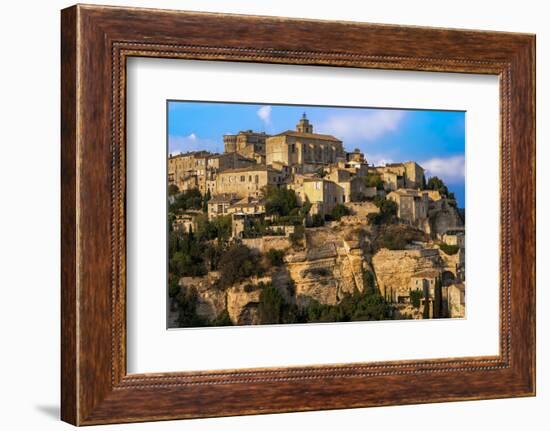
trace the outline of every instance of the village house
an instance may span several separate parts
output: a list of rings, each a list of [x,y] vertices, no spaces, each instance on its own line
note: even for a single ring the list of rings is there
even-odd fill
[[[419,221],[425,220],[428,216],[429,204],[429,199],[428,195],[422,191],[407,189],[399,189],[396,191],[392,191],[387,195],[387,199],[394,201],[397,205],[397,215],[399,219],[415,224]]]
[[[344,202],[344,190],[334,182],[323,178],[306,178],[303,179],[302,185],[295,190],[296,191],[299,203],[309,202],[312,206],[309,213],[311,215],[319,214],[319,215],[323,216],[330,213],[335,206]]]
[[[376,172],[382,175],[382,179],[388,186],[387,190],[395,190],[399,188],[406,188],[417,189],[422,188],[424,180],[424,169],[414,161],[408,161],[410,162],[398,163],[389,163],[384,166],[373,168]]]
[[[460,248],[465,248],[465,233],[463,228],[457,228],[455,229],[449,229],[443,234],[442,238],[443,242],[449,245],[453,246],[457,246]]]
[[[208,210],[208,219],[211,220],[219,216],[228,215],[230,206],[239,201],[239,198],[233,193],[225,193],[223,194],[219,194],[210,199],[207,204]]]
[[[201,212],[195,211],[190,211],[180,214],[176,214],[174,220],[172,224],[173,229],[182,231],[188,233],[196,230],[197,225],[196,224],[196,216]]]
[[[216,177],[216,194],[232,193],[236,195],[240,198],[247,196],[260,196],[263,188],[267,186],[272,186],[279,187],[286,182],[286,177],[283,172],[276,170],[271,167],[263,165],[254,165],[248,167],[224,170],[220,172]]]
[[[174,155],[170,155],[168,161],[168,180],[170,184],[174,184],[182,191],[189,190],[193,188],[198,188],[202,193],[206,193],[207,165],[207,160],[212,154],[207,151],[196,151]]]
[[[247,196],[231,205],[228,209],[228,213],[235,213],[251,215],[257,215],[257,216],[265,214],[266,211],[265,202],[263,199],[251,196]]]
[[[353,174],[348,170],[335,167],[331,167],[328,171],[324,178],[337,184],[342,190],[342,203],[346,203],[354,201],[358,201],[367,196],[367,195],[372,196],[372,189],[367,188],[363,178],[360,177]],[[376,194],[376,188],[375,190],[375,196]]]
[[[208,170],[215,174],[216,173],[228,169],[232,169],[250,166],[256,164],[256,162],[253,158],[249,158],[242,155],[236,152],[226,153],[220,154],[216,154],[209,157],[207,164]]]

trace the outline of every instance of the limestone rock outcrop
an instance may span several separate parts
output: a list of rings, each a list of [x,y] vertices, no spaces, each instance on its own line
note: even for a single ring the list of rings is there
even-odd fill
[[[394,250],[382,249],[372,256],[372,264],[375,274],[378,287],[382,295],[387,296],[395,292],[399,295],[408,296],[411,277],[419,273],[432,270],[441,270],[442,266],[442,261],[439,250],[435,249],[401,250]]]

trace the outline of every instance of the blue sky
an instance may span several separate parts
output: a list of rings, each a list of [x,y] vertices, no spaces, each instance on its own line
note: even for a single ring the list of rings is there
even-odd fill
[[[456,196],[460,207],[464,207],[465,195],[464,173],[465,157],[465,113],[461,111],[429,111],[363,108],[313,107],[307,106],[248,104],[192,102],[168,101],[168,144],[170,154],[202,149],[214,152],[223,152],[223,135],[249,129],[273,134],[294,128],[304,111],[314,127],[314,132],[331,134],[342,140],[347,151],[358,148],[365,153],[369,164],[380,164],[413,160],[425,168],[428,178],[435,175],[443,179]]]

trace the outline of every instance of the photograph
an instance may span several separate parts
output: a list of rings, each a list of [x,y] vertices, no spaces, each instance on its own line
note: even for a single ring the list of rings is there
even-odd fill
[[[323,106],[167,100],[167,328],[178,328],[325,323],[417,319],[465,318],[465,112],[362,107]]]

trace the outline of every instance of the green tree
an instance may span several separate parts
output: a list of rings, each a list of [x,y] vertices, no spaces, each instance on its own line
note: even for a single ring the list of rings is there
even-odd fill
[[[280,188],[272,186],[268,186],[264,191],[264,196],[266,200],[266,212],[268,215],[289,216],[292,210],[299,207],[297,197],[294,191],[285,187]]]
[[[377,190],[383,190],[384,188],[384,184],[380,175],[381,174],[373,173],[369,173],[364,177],[364,182],[366,187],[376,187]]]
[[[369,223],[379,225],[379,224],[392,223],[395,219],[397,215],[397,205],[394,201],[383,198],[379,198],[377,197],[374,201],[375,205],[380,209],[379,214],[372,213],[367,216],[369,221]]]
[[[439,191],[439,193],[443,196],[447,197],[449,196],[449,192],[447,187],[443,181],[439,177],[435,176],[434,177],[430,177],[427,183],[426,188],[430,190],[434,190]]]
[[[202,211],[206,213],[208,212],[208,202],[210,201],[211,197],[210,189],[209,191],[208,189],[203,199]]]
[[[179,189],[176,184],[170,184],[168,187],[168,195],[170,196],[175,195],[179,193]]]
[[[169,275],[168,286],[168,294],[170,298],[175,298],[179,293],[181,289],[178,278],[172,276],[171,278]]]
[[[247,246],[240,244],[233,244],[224,252],[219,261],[218,267],[220,274],[219,284],[221,288],[226,288],[237,282],[255,275],[260,275],[263,273],[263,269],[260,264],[258,256],[249,248]]]
[[[423,294],[422,290],[418,289],[416,290],[410,291],[410,297],[411,303],[415,308],[419,308],[421,304],[421,300],[423,296]]]
[[[366,270],[363,275],[365,288],[369,291],[374,291],[375,287],[375,279],[374,275],[371,271],[367,270]]]
[[[208,320],[198,315],[196,310],[198,302],[198,294],[195,288],[184,288],[176,297],[176,301],[178,313],[177,323],[179,327],[193,327],[208,326],[209,324]]]
[[[283,314],[285,301],[278,289],[270,285],[266,285],[260,294],[258,309],[259,319],[261,324],[275,324],[282,323]]]
[[[435,318],[439,318],[443,317],[442,314],[443,310],[442,309],[442,285],[440,277],[437,277],[435,281],[434,291],[433,310],[433,317]]]

